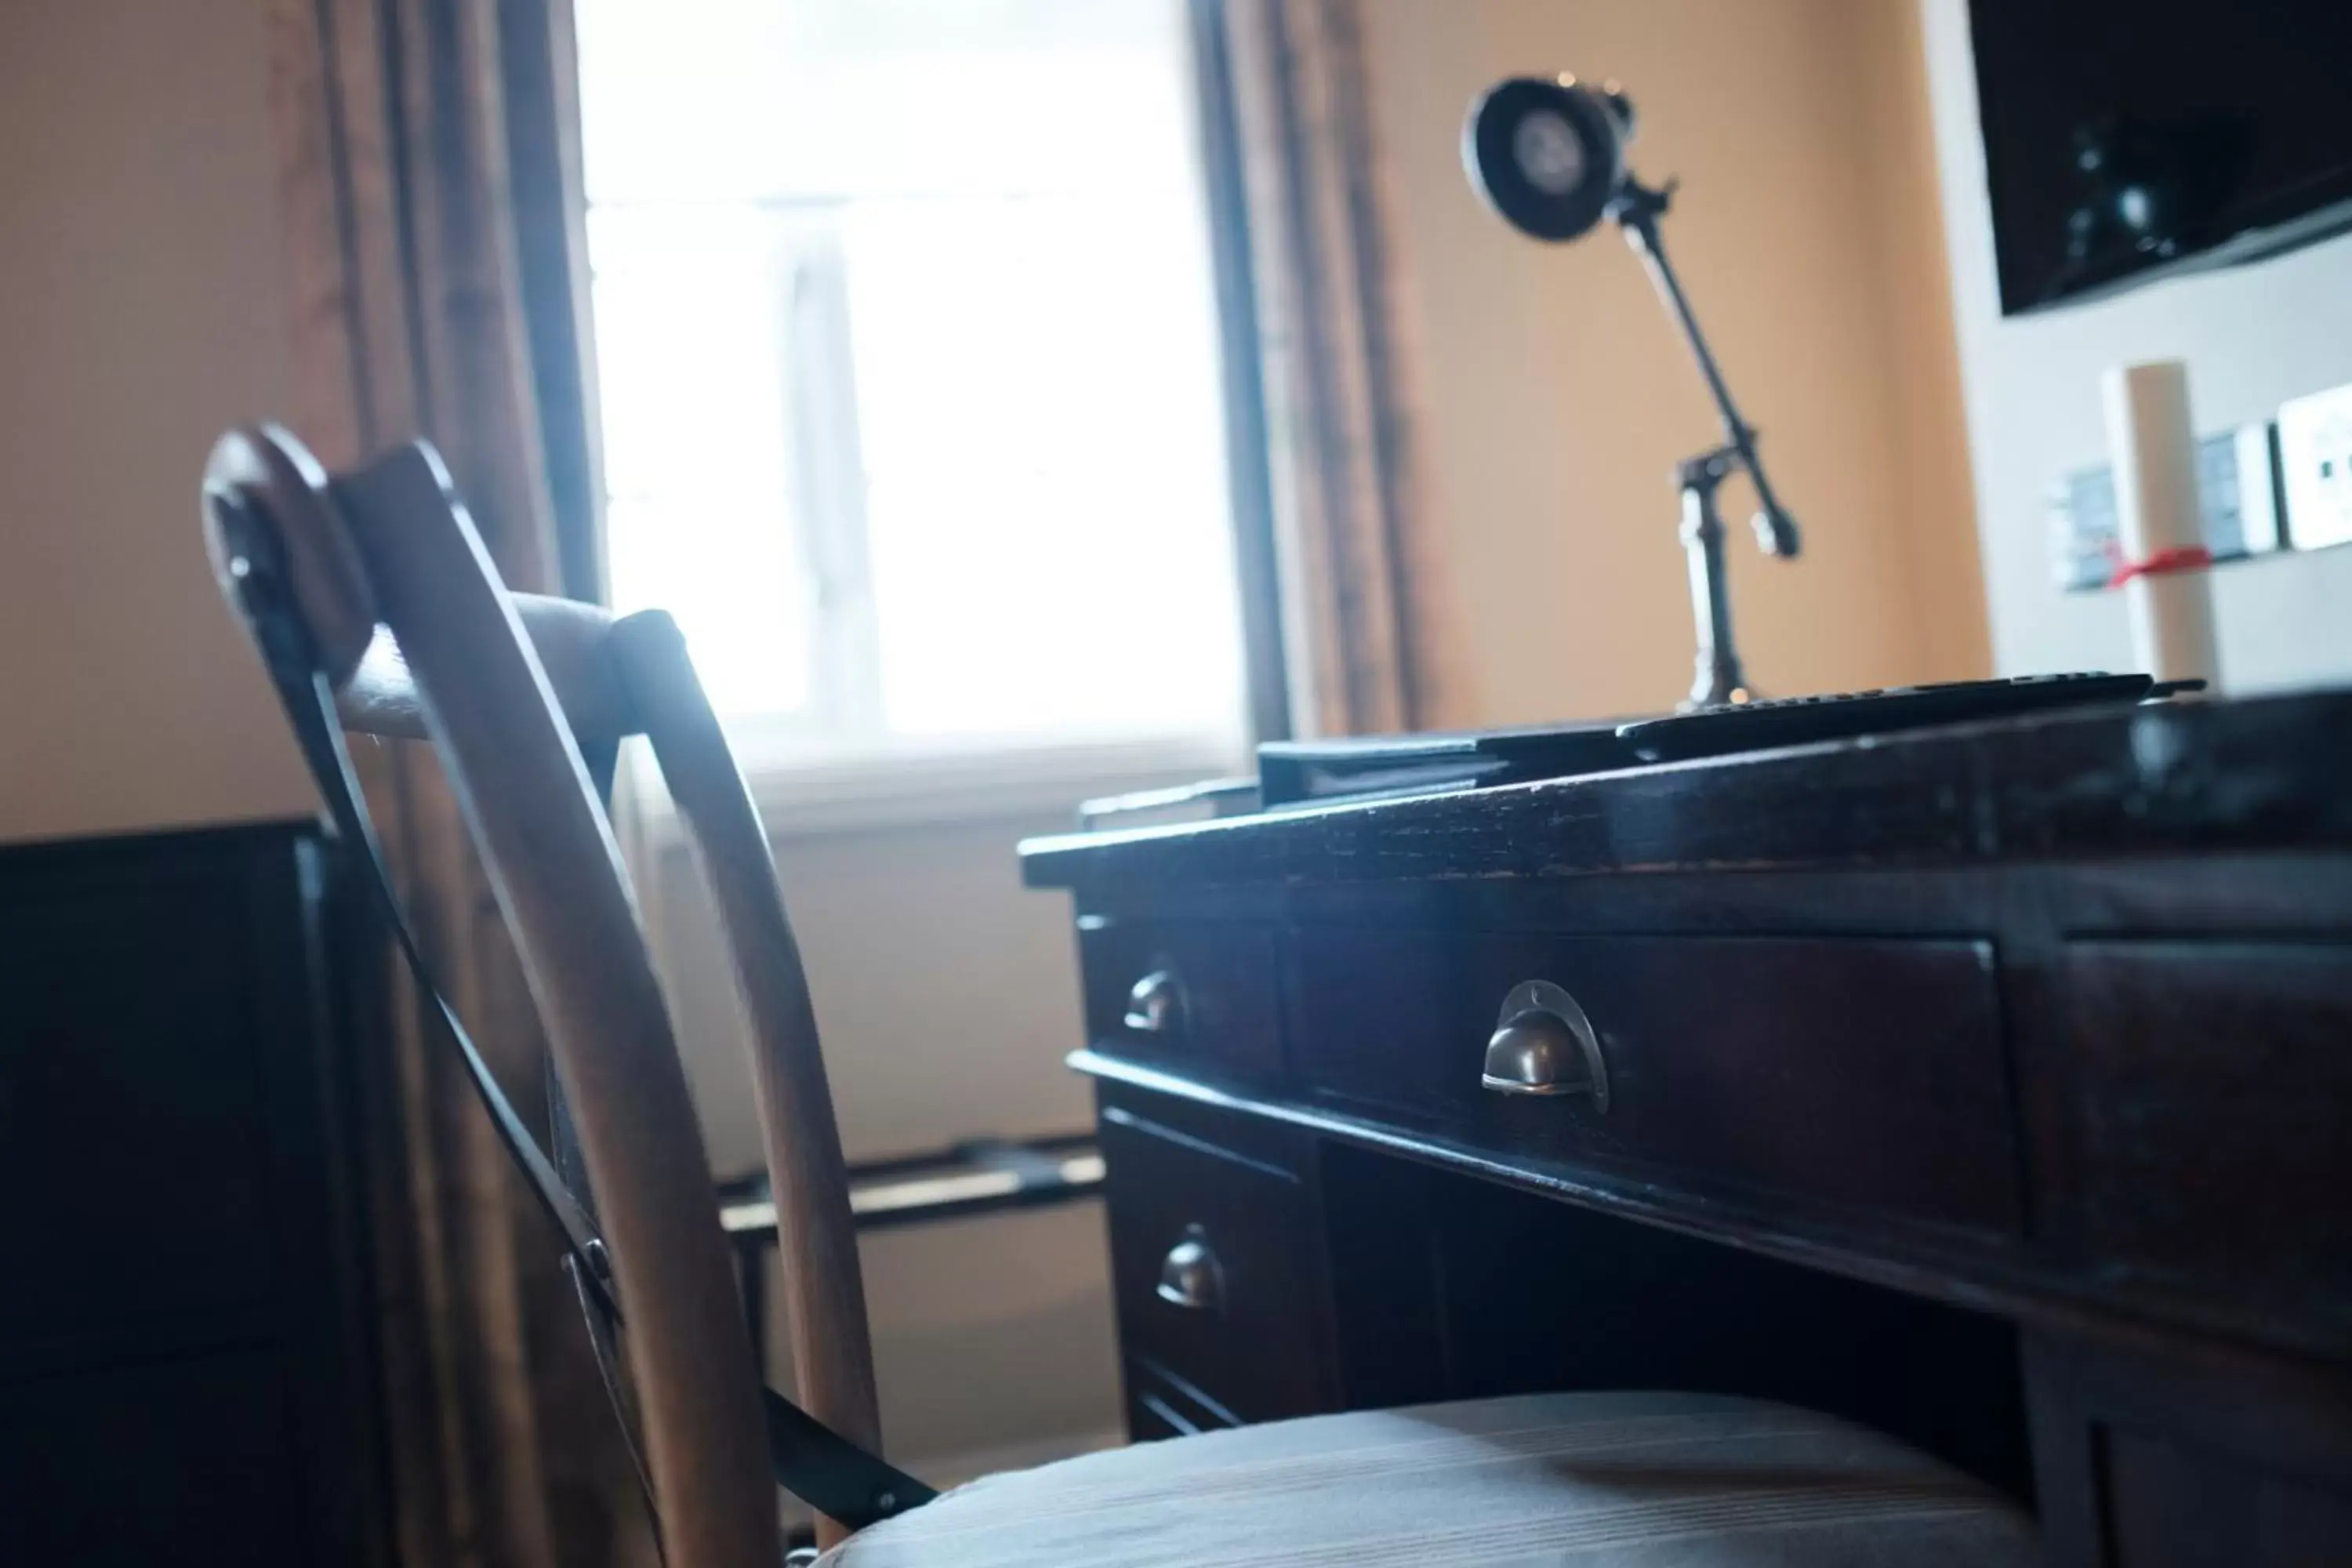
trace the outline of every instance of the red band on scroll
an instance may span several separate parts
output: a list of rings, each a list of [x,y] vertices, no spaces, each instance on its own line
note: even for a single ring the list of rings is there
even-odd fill
[[[2163,575],[2208,569],[2215,563],[2212,552],[2203,544],[2162,550],[2137,563],[2118,560],[2107,585],[2111,589],[2119,588],[2137,577]]]

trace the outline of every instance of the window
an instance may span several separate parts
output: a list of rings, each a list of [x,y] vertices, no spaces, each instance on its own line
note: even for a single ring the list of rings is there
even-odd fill
[[[806,760],[1167,738],[1237,744],[1243,705],[1212,287],[1177,0],[579,0],[585,162],[614,599],[617,609],[667,608],[684,626],[706,684],[755,772]]]

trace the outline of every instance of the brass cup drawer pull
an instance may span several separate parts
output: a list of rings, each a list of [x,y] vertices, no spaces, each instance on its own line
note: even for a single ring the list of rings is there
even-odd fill
[[[1182,987],[1174,971],[1162,967],[1145,974],[1130,987],[1123,1017],[1124,1026],[1134,1032],[1171,1037],[1181,1031],[1185,1009]]]
[[[1201,1226],[1190,1226],[1164,1258],[1155,1294],[1162,1300],[1186,1310],[1214,1311],[1222,1308],[1224,1296],[1223,1268]]]
[[[1482,1088],[1499,1093],[1524,1096],[1589,1095],[1597,1112],[1606,1113],[1610,1100],[1607,1068],[1595,1030],[1579,1004],[1559,986],[1538,981],[1519,984],[1507,996],[1485,1053]]]

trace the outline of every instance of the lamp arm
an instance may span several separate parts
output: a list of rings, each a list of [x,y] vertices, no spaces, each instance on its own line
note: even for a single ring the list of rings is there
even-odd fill
[[[1801,553],[1801,541],[1799,526],[1774,495],[1754,443],[1755,431],[1742,418],[1667,256],[1657,220],[1668,208],[1675,182],[1661,189],[1644,186],[1628,173],[1610,211],[1643,260],[1663,301],[1675,319],[1717,406],[1726,431],[1726,441],[1751,479],[1761,507],[1755,521],[1759,545],[1769,554],[1791,558]]]

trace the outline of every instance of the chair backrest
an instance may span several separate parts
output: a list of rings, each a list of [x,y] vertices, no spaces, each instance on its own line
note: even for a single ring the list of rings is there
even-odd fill
[[[794,1363],[803,1407],[870,1451],[878,1438],[870,1347],[843,1158],[803,971],[755,809],[673,623],[658,614],[615,620],[596,607],[507,592],[435,453],[412,445],[357,473],[329,479],[292,437],[271,426],[224,437],[206,472],[206,497],[229,496],[272,531],[347,730],[431,740],[442,757],[511,935],[572,1110],[630,1326],[625,1339],[673,1568],[774,1568],[777,1522],[750,1342],[686,1078],[612,833],[581,755],[640,731],[648,737],[716,900],[749,1019],[755,1085],[776,1205]],[[210,498],[205,527],[225,586],[236,571]]]

